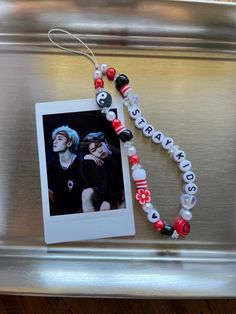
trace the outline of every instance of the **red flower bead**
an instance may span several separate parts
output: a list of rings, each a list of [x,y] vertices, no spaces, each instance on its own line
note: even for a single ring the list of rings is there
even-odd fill
[[[145,189],[138,189],[136,195],[136,201],[137,199],[140,205],[144,205],[145,203],[149,203],[151,200],[151,196],[150,196],[151,194],[149,190],[144,188]]]
[[[165,224],[162,220],[158,220],[158,221],[154,223],[154,228],[159,231],[160,231],[164,228]]]
[[[137,164],[141,161],[140,160],[139,156],[135,154],[135,155],[130,156],[129,159],[129,160],[132,166],[133,165]]]
[[[119,125],[120,127],[122,123],[121,122],[119,119],[114,119],[112,122],[112,127],[115,129],[119,127]]]
[[[105,87],[104,86],[104,82],[103,79],[99,78],[97,78],[96,80],[95,78],[94,84],[96,89],[100,87],[101,88]]]
[[[188,221],[183,219],[184,218],[179,217],[175,220],[174,227],[175,229],[179,235],[183,237],[187,235],[190,231],[190,225]]]
[[[113,81],[116,73],[116,70],[113,68],[108,68],[106,74],[108,79],[112,81],[112,79]]]

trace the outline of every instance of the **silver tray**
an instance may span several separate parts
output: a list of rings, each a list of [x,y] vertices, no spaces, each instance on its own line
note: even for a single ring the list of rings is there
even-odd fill
[[[1,85],[0,132],[0,293],[17,294],[122,297],[185,297],[236,297],[236,290],[236,94],[235,90],[236,74],[236,6],[232,3],[168,1],[103,1],[82,1],[2,1],[0,16],[0,75]],[[92,66],[85,58],[64,53],[49,44],[46,34],[51,27],[63,27],[81,35],[94,51],[100,61],[116,67],[130,77],[133,88],[140,96],[143,112],[149,121],[173,138],[186,152],[193,165],[198,177],[199,199],[191,224],[192,232],[186,239],[175,241],[164,239],[152,228],[137,205],[134,209],[137,236],[46,246],[44,243],[34,109],[35,102],[93,97]],[[149,175],[151,189],[163,216],[170,220],[179,212],[178,197],[182,179],[175,166],[159,148],[155,147],[136,130],[135,131],[127,116],[127,126],[135,132],[135,142]],[[67,38],[60,38],[64,43],[74,47],[74,43]],[[108,84],[108,89],[113,90],[112,84]]]

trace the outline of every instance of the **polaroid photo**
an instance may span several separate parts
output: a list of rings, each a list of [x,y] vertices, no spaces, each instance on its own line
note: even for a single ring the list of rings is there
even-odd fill
[[[40,173],[45,240],[46,244],[111,237],[134,235],[135,231],[129,170],[127,157],[117,135],[109,122],[97,107],[96,101],[92,98],[79,100],[36,103],[36,117]],[[118,118],[124,122],[123,105],[119,99],[114,98],[111,109],[116,113]]]

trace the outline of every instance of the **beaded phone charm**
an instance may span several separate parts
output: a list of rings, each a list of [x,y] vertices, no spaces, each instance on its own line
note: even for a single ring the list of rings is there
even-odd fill
[[[180,236],[185,237],[190,231],[190,226],[189,221],[192,217],[191,209],[193,208],[197,200],[195,195],[198,189],[194,182],[196,178],[195,172],[191,171],[192,167],[191,162],[186,159],[185,152],[176,145],[171,137],[166,137],[161,131],[157,130],[142,116],[140,107],[138,103],[138,96],[133,93],[129,84],[129,80],[127,76],[116,72],[115,68],[110,67],[106,64],[99,65],[93,53],[85,43],[77,36],[65,30],[55,28],[48,31],[48,37],[51,42],[58,47],[69,52],[83,55],[92,61],[95,67],[94,76],[94,83],[96,94],[96,103],[101,109],[101,113],[105,115],[107,120],[110,121],[112,126],[122,142],[123,142],[127,152],[132,173],[132,177],[136,185],[136,189],[135,198],[147,215],[147,219],[154,224],[155,229],[161,232],[162,235],[171,236],[174,240]],[[132,140],[133,136],[131,131],[126,128],[116,116],[115,112],[109,109],[112,103],[112,97],[104,88],[103,76],[107,76],[108,80],[115,82],[116,89],[119,91],[123,98],[123,105],[128,108],[129,114],[134,123],[136,128],[140,129],[145,136],[150,138],[154,144],[160,144],[164,150],[168,152],[171,158],[176,162],[183,174],[184,187],[184,192],[180,197],[181,209],[178,216],[174,221],[173,225],[167,223],[161,219],[160,214],[151,202],[151,194],[148,188],[147,175],[145,170],[140,163],[140,159]],[[89,54],[84,52],[66,48],[54,41],[51,37],[51,32],[60,32],[71,36],[82,44],[88,50]]]

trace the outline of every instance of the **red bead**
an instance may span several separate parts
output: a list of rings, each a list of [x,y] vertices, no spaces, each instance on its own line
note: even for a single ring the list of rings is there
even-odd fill
[[[158,220],[158,221],[154,223],[154,228],[159,231],[160,231],[164,228],[165,224],[162,220]]]
[[[183,219],[184,218],[179,217],[175,220],[174,227],[175,229],[179,235],[184,237],[184,236],[188,235],[188,234],[190,231],[190,225],[188,221]]]
[[[94,84],[96,89],[100,87],[101,88],[105,87],[104,86],[104,82],[103,79],[99,78],[97,78],[96,80],[95,78]]]
[[[133,155],[129,157],[129,162],[130,160],[131,165],[138,164],[140,161],[140,159],[138,155]]]
[[[115,129],[119,127],[119,125],[120,127],[122,123],[121,122],[119,119],[114,119],[112,122],[112,127]]]
[[[117,71],[113,68],[108,68],[106,74],[108,79],[112,81],[113,80],[114,80],[116,72]]]

